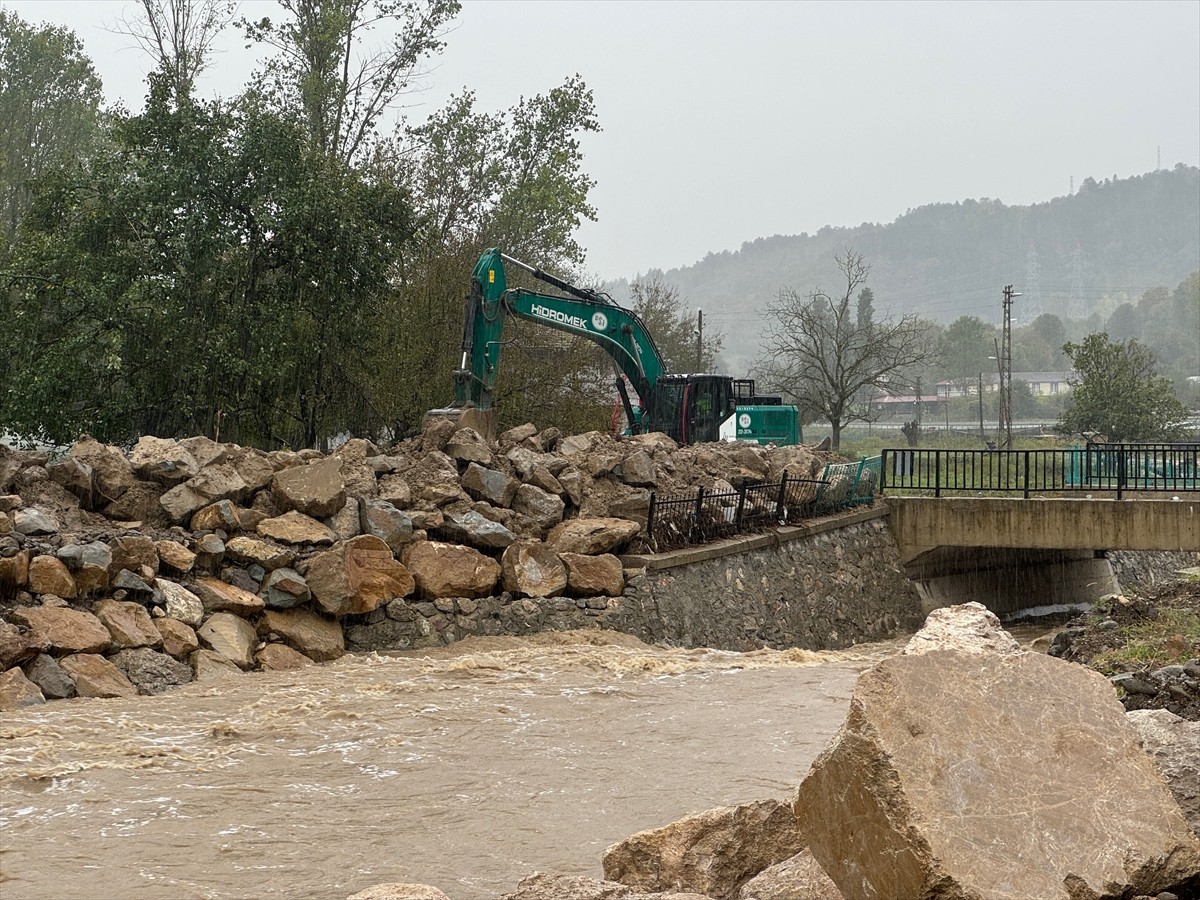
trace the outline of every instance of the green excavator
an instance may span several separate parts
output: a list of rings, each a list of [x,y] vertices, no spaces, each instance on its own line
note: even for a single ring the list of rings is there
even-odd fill
[[[613,361],[619,376],[615,384],[627,424],[626,433],[663,432],[682,445],[725,440],[739,440],[790,446],[799,442],[799,417],[796,407],[783,404],[779,396],[755,394],[753,379],[736,379],[721,374],[670,374],[648,330],[635,312],[621,307],[601,293],[574,286],[492,248],[483,253],[473,271],[466,301],[461,367],[454,372],[455,399],[452,407],[430,411],[429,416],[453,416],[460,424],[491,437],[495,431],[494,397],[506,319],[511,316],[585,338],[599,345]],[[564,292],[566,296],[506,287],[505,262]]]

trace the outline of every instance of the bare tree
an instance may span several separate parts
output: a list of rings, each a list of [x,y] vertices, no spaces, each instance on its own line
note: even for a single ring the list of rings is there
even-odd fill
[[[805,297],[790,288],[780,292],[776,302],[768,308],[770,319],[764,358],[757,369],[770,375],[777,388],[791,395],[802,409],[829,421],[832,431],[832,447],[839,450],[841,432],[849,422],[868,420],[872,395],[904,381],[905,371],[929,360],[934,353],[928,325],[915,315],[906,315],[897,320],[875,317],[871,289],[864,287],[870,268],[860,253],[849,251],[835,259],[844,277],[844,288],[834,296],[818,288]]]
[[[156,68],[166,80],[170,94],[178,105],[190,99],[197,77],[208,65],[213,43],[222,30],[232,22],[237,10],[237,0],[142,0],[142,17],[137,21],[122,20],[123,32],[134,38],[140,48],[155,61]]]

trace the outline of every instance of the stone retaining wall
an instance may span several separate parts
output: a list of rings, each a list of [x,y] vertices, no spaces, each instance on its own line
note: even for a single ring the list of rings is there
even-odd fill
[[[1185,551],[1109,551],[1107,557],[1119,583],[1123,589],[1133,587],[1142,587],[1177,578],[1179,569],[1200,567],[1200,553]]]
[[[539,631],[599,627],[627,633],[651,643],[742,651],[765,647],[819,649],[839,648],[915,630],[922,620],[918,594],[899,566],[897,550],[885,523],[886,509],[875,509],[788,529],[655,556],[624,557],[629,582],[622,597],[515,599],[509,594],[481,599],[445,599],[429,603],[395,600],[368,615],[347,618],[344,623],[348,650],[413,649],[447,644],[472,635],[519,635]]]

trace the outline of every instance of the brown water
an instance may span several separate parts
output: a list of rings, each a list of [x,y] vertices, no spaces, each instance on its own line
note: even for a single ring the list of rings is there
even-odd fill
[[[356,656],[296,673],[258,673],[138,699],[63,701],[0,716],[0,895],[5,900],[28,898],[339,898],[382,881],[432,883],[456,900],[496,898],[536,870],[600,877],[603,849],[629,835],[714,806],[789,795],[842,721],[858,671],[898,649],[902,641],[840,653],[765,650],[746,654],[657,648],[608,632],[474,640],[426,655]]]

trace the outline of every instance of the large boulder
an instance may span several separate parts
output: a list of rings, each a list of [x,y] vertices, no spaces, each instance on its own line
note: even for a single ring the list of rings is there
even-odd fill
[[[446,514],[440,529],[445,536],[456,542],[483,549],[503,549],[514,543],[518,538],[503,524],[492,520],[473,509],[458,513],[450,512]]]
[[[281,516],[266,518],[257,525],[257,533],[262,536],[288,544],[333,544],[337,539],[337,535],[332,529],[316,519],[303,513],[293,510]]]
[[[1200,837],[1200,722],[1186,720],[1164,709],[1146,709],[1127,712],[1126,716],[1140,736],[1144,750],[1151,756],[1188,821],[1194,834]]]
[[[504,508],[510,506],[520,484],[518,480],[502,472],[486,468],[472,461],[461,479],[461,485],[473,498],[485,501],[495,506]]]
[[[80,653],[91,654],[102,652],[109,646],[111,638],[109,632],[102,622],[89,612],[62,607],[17,608],[9,615],[12,621],[30,628],[37,634],[37,640],[44,640],[46,645],[53,654],[60,655]]]
[[[296,609],[292,610],[266,610],[259,628],[265,634],[274,633],[290,647],[311,660],[319,662],[335,660],[345,653],[343,631],[336,620],[321,616],[309,610]]]
[[[0,620],[0,671],[18,665],[47,651],[50,646],[48,635],[27,626],[22,626]]]
[[[619,558],[611,554],[603,554],[595,556],[573,553],[562,553],[560,557],[567,568],[567,594],[578,597],[604,596],[611,597],[620,597],[624,589],[624,569]]]
[[[250,487],[235,467],[225,461],[204,466],[196,475],[166,491],[159,500],[161,508],[173,522],[180,523],[189,520],[192,515],[207,505],[222,500],[239,501],[250,491]]]
[[[737,895],[739,900],[855,900],[844,895],[807,849],[797,855],[766,869],[744,884]]]
[[[499,900],[713,900],[705,895],[688,892],[647,892],[612,881],[602,881],[588,877],[535,872],[521,881],[515,891],[503,895]]]
[[[170,487],[187,480],[199,472],[199,464],[193,455],[177,441],[150,436],[142,436],[130,453],[129,460],[132,469],[139,479],[151,480]]]
[[[137,687],[111,662],[99,654],[81,653],[63,658],[60,662],[61,668],[74,680],[78,697],[93,698],[111,698],[136,696],[138,692]]]
[[[392,599],[406,596],[413,591],[416,583],[408,568],[395,559],[389,546],[380,538],[370,535],[361,535],[348,541],[337,543],[329,550],[315,556],[309,561],[305,580],[316,604],[322,611],[337,616],[370,612]]]
[[[662,828],[639,832],[606,850],[603,857],[604,878],[646,890],[692,891],[712,898],[733,898],[743,883],[770,866],[793,857],[805,848],[791,804],[782,800],[766,799],[738,806],[721,807],[686,817]]]
[[[46,703],[46,699],[39,687],[27,678],[20,668],[13,668],[0,673],[0,712],[14,711],[27,706]]]
[[[560,497],[531,484],[523,484],[517,489],[512,501],[511,508],[527,518],[539,529],[544,532],[562,521],[566,505]]]
[[[321,518],[334,515],[345,503],[347,495],[341,469],[341,459],[331,457],[307,464],[282,470],[274,475],[271,485],[271,492],[279,508],[284,511],[295,510],[315,518]]]
[[[567,570],[561,559],[549,546],[539,541],[522,541],[511,544],[504,552],[501,559],[503,589],[516,595],[531,597],[554,597],[563,593],[568,583]]]
[[[28,572],[28,589],[35,594],[50,594],[67,600],[74,599],[78,592],[78,587],[66,564],[54,556],[41,555],[33,557],[30,562]]]
[[[158,579],[155,584],[163,596],[166,615],[192,628],[198,627],[202,621],[205,610],[203,601],[195,594],[180,584],[163,579]]]
[[[418,541],[405,550],[404,561],[415,580],[420,595],[425,598],[460,597],[477,598],[492,595],[500,576],[500,566],[496,561],[469,547],[435,541]]]
[[[156,648],[161,646],[162,639],[144,606],[134,602],[106,599],[98,602],[93,609],[93,613],[104,625],[111,636],[113,647],[120,649],[146,647]]]
[[[845,723],[798,788],[793,806],[813,855],[845,894],[857,898],[912,897],[1063,898],[1131,896],[1200,888],[1200,846],[1125,715],[1108,681],[1097,672],[1041,654],[980,652],[948,649],[905,654],[886,660],[860,675]]]
[[[368,888],[349,896],[346,900],[451,900],[446,894],[437,888],[428,885],[407,883],[383,883]]]
[[[161,693],[174,687],[188,683],[192,680],[193,674],[190,666],[168,655],[146,647],[121,650],[111,658],[111,662],[137,687],[140,693],[151,695]]]
[[[93,475],[93,484],[97,496],[95,504],[102,505],[117,499],[133,485],[135,478],[130,462],[118,448],[103,444],[84,434],[68,451],[69,456],[91,467]]]
[[[636,522],[619,518],[601,517],[572,519],[555,526],[546,537],[546,541],[559,553],[574,553],[594,555],[612,552],[627,543],[641,531],[641,526]]]
[[[205,612],[229,612],[241,617],[249,617],[265,609],[265,600],[248,590],[212,577],[202,577],[195,580],[193,584],[194,593],[202,602]],[[168,614],[175,615],[172,611],[168,605]],[[194,624],[187,619],[182,619],[189,624]]]
[[[176,619],[168,617],[153,619],[153,624],[161,636],[163,652],[174,658],[181,660],[187,659],[199,646],[198,638],[192,627]]]
[[[47,699],[66,699],[76,695],[75,683],[54,658],[46,654],[41,654],[22,667],[27,678],[40,689],[42,695]]]
[[[245,619],[228,612],[217,612],[208,618],[196,634],[204,647],[222,656],[242,669],[251,669],[254,664],[254,652],[257,646],[257,636],[255,630]]]

